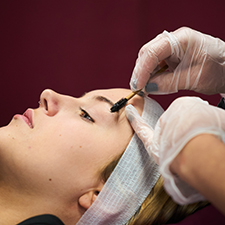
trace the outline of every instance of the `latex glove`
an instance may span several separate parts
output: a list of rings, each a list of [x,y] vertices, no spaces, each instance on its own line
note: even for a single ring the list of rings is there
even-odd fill
[[[153,148],[153,144],[152,139],[153,141],[154,130],[147,124],[145,122],[138,112],[135,108],[135,107],[131,105],[127,105],[125,108],[125,112],[127,117],[131,124],[135,132],[142,141],[149,155],[154,158],[154,160],[158,165],[159,163],[159,153],[158,148]]]
[[[136,111],[136,110],[133,106],[129,105],[125,108],[126,115],[135,131],[144,144],[146,149],[159,165],[161,173],[164,179],[164,186],[168,194],[171,195],[175,202],[182,204],[187,204],[203,200],[205,200],[204,197],[186,183],[173,174],[170,170],[170,166],[175,158],[187,143],[194,137],[200,134],[205,133],[213,134],[220,138],[225,142],[225,114],[224,110],[210,105],[206,102],[196,97],[182,97],[174,101],[162,115],[156,124],[154,132],[143,120]]]
[[[169,33],[165,31],[154,39],[146,44],[140,49],[137,60],[130,82],[130,86],[132,90],[137,90],[145,87],[145,92],[153,94],[163,94],[177,92],[178,90],[185,89],[193,90],[197,92],[208,94],[225,93],[225,73],[224,69],[225,65],[225,43],[221,40],[188,28],[181,28],[173,32]],[[169,66],[167,71],[155,76],[149,76],[166,64]],[[148,81],[150,82],[146,85]]]

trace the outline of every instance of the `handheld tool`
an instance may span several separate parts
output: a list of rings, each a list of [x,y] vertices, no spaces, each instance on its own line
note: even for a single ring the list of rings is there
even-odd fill
[[[133,92],[124,98],[121,99],[114,104],[111,108],[112,109],[110,109],[112,113],[114,112],[118,112],[121,108],[125,106],[128,100],[129,100],[141,91],[143,89],[139,89],[139,90]],[[166,64],[164,67],[163,67],[154,74],[155,75],[165,71],[168,67]]]

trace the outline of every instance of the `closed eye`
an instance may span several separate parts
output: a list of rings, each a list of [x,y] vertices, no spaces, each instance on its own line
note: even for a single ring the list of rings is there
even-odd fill
[[[83,119],[89,120],[89,121],[94,123],[95,121],[84,109],[80,108],[80,112],[81,110],[80,115]]]

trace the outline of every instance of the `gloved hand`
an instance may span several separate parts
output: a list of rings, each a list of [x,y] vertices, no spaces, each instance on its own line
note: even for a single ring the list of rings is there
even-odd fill
[[[156,125],[154,131],[146,125],[133,106],[129,105],[125,108],[126,115],[135,131],[144,144],[147,151],[159,165],[161,173],[164,179],[164,186],[167,191],[178,204],[187,204],[199,201],[204,200],[204,197],[186,183],[173,174],[170,170],[170,166],[173,161],[186,144],[193,138],[198,135],[204,133],[208,133],[213,134],[220,138],[225,142],[225,114],[224,110],[210,105],[206,102],[196,97],[182,97],[175,100],[161,116]]]
[[[130,86],[132,90],[137,90],[145,87],[145,92],[153,94],[163,94],[176,92],[182,89],[187,89],[206,94],[225,93],[225,43],[221,40],[188,28],[181,28],[173,32],[169,33],[165,31],[154,39],[146,44],[140,49],[137,60],[130,82]],[[164,72],[154,76],[150,76],[150,74],[154,74],[159,68],[166,64],[170,67]]]

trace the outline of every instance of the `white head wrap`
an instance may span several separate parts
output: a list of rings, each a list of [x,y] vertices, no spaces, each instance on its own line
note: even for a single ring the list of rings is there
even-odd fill
[[[88,210],[84,214],[78,222],[77,225],[123,225],[132,217],[139,208],[154,186],[159,177],[158,167],[152,158],[150,158],[141,141],[135,133],[131,140],[121,158],[99,194],[97,198]],[[149,125],[153,128],[163,111],[160,105],[152,99],[145,97],[144,106],[142,117],[146,122]]]

